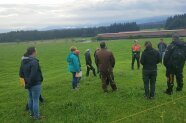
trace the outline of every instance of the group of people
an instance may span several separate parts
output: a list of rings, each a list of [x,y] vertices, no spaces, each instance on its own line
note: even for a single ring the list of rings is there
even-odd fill
[[[137,66],[140,70],[140,62],[143,67],[142,73],[143,83],[144,81],[145,98],[149,99],[153,99],[155,95],[155,89],[157,74],[157,64],[163,61],[166,68],[167,83],[167,87],[168,86],[164,93],[171,95],[173,93],[174,77],[175,74],[177,81],[177,86],[176,91],[182,91],[183,87],[183,70],[186,59],[186,43],[180,40],[178,34],[174,34],[172,39],[173,39],[172,43],[168,46],[164,43],[162,39],[158,45],[159,51],[154,49],[150,41],[146,41],[144,45],[145,49],[142,54],[140,59],[140,54],[141,48],[136,39],[132,49],[132,70],[134,70],[134,63],[137,59]],[[41,85],[43,78],[41,70],[38,59],[36,59],[37,52],[35,47],[29,47],[27,51],[22,58],[20,70],[19,74],[21,78],[23,78],[25,82],[25,87],[28,91],[29,99],[28,104],[28,108],[31,113],[31,118],[38,119],[42,118],[39,112],[39,100],[43,99],[41,95]],[[115,66],[115,58],[112,52],[108,50],[105,42],[101,42],[99,47],[94,53],[95,62],[97,69],[97,73],[95,68],[93,67],[91,58],[90,49],[87,49],[85,53],[85,58],[87,70],[86,75],[88,78],[90,70],[92,71],[94,76],[99,73],[99,76],[102,82],[102,88],[104,92],[108,92],[108,86],[110,85],[113,91],[116,91],[117,89],[116,83],[114,77],[113,70]],[[79,60],[80,51],[75,47],[71,47],[70,52],[67,57],[68,67],[69,72],[71,72],[72,76],[72,87],[74,90],[78,90],[79,84],[79,80],[80,82],[82,76],[80,58]]]
[[[133,71],[134,69],[134,64],[136,60],[137,62],[137,68],[140,69],[140,57],[141,47],[138,43],[138,40],[135,40],[133,45],[132,46],[132,62],[131,67]],[[165,53],[167,46],[167,44],[162,40],[164,39],[160,39],[160,41],[157,46],[161,59],[161,63],[162,63]]]

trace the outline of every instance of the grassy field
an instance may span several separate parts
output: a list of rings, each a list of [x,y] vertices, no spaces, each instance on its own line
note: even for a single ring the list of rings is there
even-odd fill
[[[42,94],[46,100],[44,104],[41,104],[41,114],[47,117],[46,118],[36,122],[51,123],[110,123],[114,122],[119,123],[182,123],[186,122],[186,87],[185,85],[182,93],[174,93],[171,97],[162,93],[166,88],[165,68],[162,64],[158,65],[158,75],[156,87],[156,98],[153,100],[146,100],[143,96],[144,92],[143,87],[142,74],[141,70],[131,70],[131,50],[132,40],[116,40],[107,42],[107,47],[112,50],[116,60],[116,65],[114,70],[115,78],[118,88],[118,92],[112,92],[109,86],[110,93],[103,93],[101,87],[101,82],[99,78],[92,75],[89,78],[83,77],[80,83],[80,91],[73,91],[71,88],[71,75],[67,70],[66,56],[68,55],[70,46],[77,46],[81,53],[80,57],[83,71],[85,75],[86,70],[84,58],[84,51],[89,47],[92,51],[92,57],[94,51],[100,44],[96,42],[92,43],[80,43],[66,42],[62,40],[53,42],[52,41],[46,42],[10,44],[0,44],[0,123],[30,123],[34,121],[29,117],[29,113],[24,110],[27,99],[27,90],[19,86],[19,79],[18,74],[21,58],[28,46],[36,46],[38,53],[38,57],[44,74],[44,78]],[[142,47],[143,47],[144,41],[149,40],[153,42],[153,46],[156,48],[159,39],[153,38],[155,39],[143,39],[139,40]],[[171,38],[165,38],[164,40],[168,43],[171,43]],[[184,76],[186,73],[186,67],[184,70]],[[184,80],[186,83],[186,76]]]

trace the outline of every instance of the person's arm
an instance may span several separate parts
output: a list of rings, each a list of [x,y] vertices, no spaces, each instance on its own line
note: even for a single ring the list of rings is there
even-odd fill
[[[172,49],[172,45],[169,45],[166,50],[165,53],[163,62],[166,67],[168,63],[168,62],[170,59]]]
[[[159,52],[157,50],[157,64],[161,62],[161,57]]]
[[[111,57],[110,58],[112,67],[114,68],[115,64],[115,58],[112,52],[111,53]]]
[[[167,48],[167,44],[165,43],[164,42],[165,48],[166,49]]]
[[[79,64],[80,64],[77,56],[74,56],[73,59],[74,67],[76,71],[76,72],[80,72],[80,68]]]
[[[24,78],[23,69],[22,62],[19,70],[19,77]]]
[[[31,82],[34,81],[37,76],[37,74],[39,66],[38,62],[34,60],[33,62],[32,60],[31,67],[30,77],[29,77]]]
[[[88,65],[88,57],[87,53],[85,53],[85,57],[86,65]]]
[[[95,63],[98,68],[98,66],[99,62],[97,54],[95,54]]]
[[[71,54],[69,54],[66,59],[66,60],[69,64],[71,62],[70,55]]]
[[[91,61],[92,63],[90,53],[86,54],[88,55],[88,65],[91,65]]]
[[[143,66],[145,63],[145,58],[144,51],[141,56],[140,62]]]

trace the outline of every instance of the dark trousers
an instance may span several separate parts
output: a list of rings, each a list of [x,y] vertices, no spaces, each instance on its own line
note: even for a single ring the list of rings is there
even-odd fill
[[[96,72],[94,67],[92,65],[88,65],[90,66],[87,66],[87,70],[86,75],[88,78],[90,70],[94,71],[93,72],[93,75],[96,76]]]
[[[110,83],[110,85],[113,91],[116,91],[117,89],[116,84],[114,80],[114,77],[113,72],[107,72],[109,71],[105,72],[101,72],[100,70],[100,75],[102,82],[102,90],[103,88],[104,92],[108,92],[107,87]]]
[[[167,87],[168,85],[167,91],[168,93],[172,93],[174,84],[174,76],[176,76],[177,86],[176,90],[178,91],[182,91],[183,85],[183,68],[176,68],[178,69],[172,68],[167,68],[166,72],[167,82]]]
[[[138,54],[134,55],[133,53],[132,58],[132,69],[134,69],[134,64],[136,59],[137,63],[138,70],[140,67],[140,55],[136,55]]]
[[[155,88],[157,73],[157,71],[151,70],[143,70],[143,78],[144,84],[145,96],[148,97],[154,97],[155,92]]]

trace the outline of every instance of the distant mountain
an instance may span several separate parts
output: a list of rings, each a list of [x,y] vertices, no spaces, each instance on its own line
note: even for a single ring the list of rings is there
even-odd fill
[[[67,29],[73,28],[71,29],[77,28],[81,28],[92,27],[107,26],[108,26],[113,23],[120,23],[131,22],[135,22],[140,25],[146,25],[150,24],[149,25],[151,24],[155,26],[156,25],[162,24],[162,23],[164,24],[166,20],[169,16],[159,16],[155,17],[151,17],[139,19],[124,20],[108,21],[104,23],[97,24],[91,25],[85,25],[69,26],[63,26],[59,25],[49,26],[38,30],[42,31],[51,30],[56,30],[54,29],[58,30]]]
[[[74,26],[69,26],[55,25],[49,26],[42,28],[36,28],[30,29],[24,28],[26,29],[20,29],[23,30],[27,31],[30,30],[35,30],[42,31],[55,30],[70,29],[70,28],[72,29],[79,28],[96,27],[105,26],[109,26],[110,24],[117,23],[135,22],[139,25],[140,25],[140,28],[142,25],[142,29],[145,28],[150,28],[150,26],[151,24],[153,28],[155,26],[159,26],[161,25],[162,27],[162,23],[164,23],[169,16],[159,16],[155,17],[151,17],[138,19],[134,19],[126,20],[128,19],[113,20],[115,21],[111,20],[106,21],[108,22],[93,24],[78,25]],[[13,31],[18,31],[14,29],[15,30],[9,29],[0,29],[0,33],[3,33]]]

